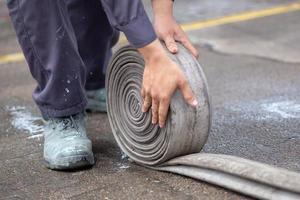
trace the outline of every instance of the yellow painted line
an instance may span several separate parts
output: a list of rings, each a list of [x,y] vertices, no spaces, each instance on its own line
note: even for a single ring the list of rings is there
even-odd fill
[[[238,14],[222,17],[220,18],[203,21],[194,22],[185,24],[182,25],[182,28],[186,31],[190,31],[197,30],[210,27],[228,24],[244,21],[250,20],[258,18],[264,17],[291,12],[300,10],[300,2],[296,2],[298,3],[293,3],[276,7],[269,8],[261,10],[245,12]]]
[[[13,62],[17,62],[24,61],[25,59],[23,53],[12,53],[14,54],[9,54],[0,56],[0,64],[4,64]]]
[[[282,14],[286,13],[300,10],[300,0],[299,2],[288,4],[270,8],[254,11],[250,11],[232,15],[221,17],[222,18],[211,19],[203,21],[198,21],[190,23],[183,24],[181,25],[184,31],[192,31],[201,29],[211,27],[228,24],[244,21],[275,15]],[[13,54],[4,55],[0,56],[0,64],[3,64],[13,62],[17,62],[24,61],[24,57],[22,53],[15,53]],[[123,44],[127,43],[127,42],[126,38],[122,35],[119,40],[119,44]]]

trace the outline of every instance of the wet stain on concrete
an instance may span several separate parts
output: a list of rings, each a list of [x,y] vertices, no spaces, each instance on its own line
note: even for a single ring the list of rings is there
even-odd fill
[[[35,116],[24,107],[22,106],[14,106],[10,107],[6,107],[6,110],[10,113],[11,119],[11,124],[14,128],[27,133],[31,136],[28,136],[29,139],[42,137],[42,133],[44,129],[43,127],[44,123],[42,118],[40,117]],[[7,132],[9,132],[8,129]]]
[[[285,119],[292,118],[300,118],[300,105],[293,101],[282,101],[280,102],[276,102],[263,104],[261,105],[263,109],[267,112],[271,114],[278,115],[283,118],[287,118]]]
[[[239,114],[243,119],[250,119],[255,121],[268,120],[292,119],[296,119],[300,118],[300,104],[292,100],[275,100],[265,99],[267,100],[245,102],[241,102],[230,104],[225,104],[224,107],[225,110],[229,110],[229,112],[235,112]]]

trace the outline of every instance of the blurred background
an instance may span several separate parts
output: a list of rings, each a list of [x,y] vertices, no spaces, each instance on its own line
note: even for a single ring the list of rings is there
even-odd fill
[[[300,172],[300,19],[300,1],[288,0],[175,0],[174,14],[177,20],[188,34],[191,40],[200,52],[199,61],[205,71],[209,84],[213,110],[213,120],[211,133],[208,141],[203,150],[205,152],[235,155]],[[133,164],[123,157],[113,138],[106,114],[89,114],[88,128],[97,160],[95,167],[87,171],[64,173],[50,171],[43,166],[42,151],[42,140],[43,122],[37,108],[32,101],[31,94],[35,85],[22,54],[9,18],[5,0],[0,0],[0,199],[159,199],[252,199],[221,188],[202,182],[171,174],[152,171]],[[147,13],[152,18],[150,0],[143,0]],[[123,36],[116,48],[121,47],[125,42]]]

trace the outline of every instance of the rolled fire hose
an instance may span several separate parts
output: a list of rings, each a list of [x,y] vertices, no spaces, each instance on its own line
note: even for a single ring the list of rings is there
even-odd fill
[[[211,124],[211,113],[207,82],[201,67],[197,61],[182,45],[179,44],[179,53],[174,55],[169,53],[170,58],[178,64],[185,74],[196,98],[198,102],[197,108],[193,108],[186,104],[180,92],[176,91],[172,98],[168,115],[165,127],[161,128],[151,123],[151,112],[145,113],[141,111],[142,98],[140,93],[144,68],[144,63],[143,59],[136,49],[126,46],[118,50],[113,56],[107,71],[106,77],[107,97],[108,115],[110,123],[115,139],[121,150],[131,158],[136,163],[152,169],[174,173],[210,183],[253,197],[263,199],[300,199],[300,174],[288,170],[233,156],[227,155],[203,153],[199,153],[206,141],[208,136]]]

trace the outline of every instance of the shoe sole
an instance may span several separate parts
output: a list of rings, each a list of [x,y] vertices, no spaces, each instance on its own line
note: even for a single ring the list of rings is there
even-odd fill
[[[63,160],[64,161],[56,162],[56,163],[45,160],[45,163],[46,167],[52,170],[56,170],[63,171],[80,169],[90,167],[94,165],[94,159],[93,155],[78,155],[74,156],[65,157]]]

